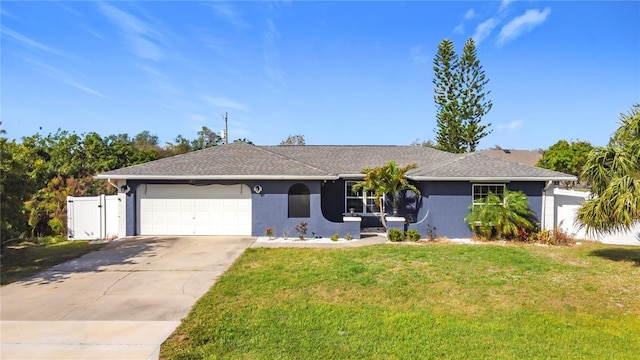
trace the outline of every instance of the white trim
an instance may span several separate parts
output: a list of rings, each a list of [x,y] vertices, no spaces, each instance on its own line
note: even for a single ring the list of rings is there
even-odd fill
[[[374,206],[378,207],[377,199],[374,195],[370,195],[366,190],[362,189],[362,196],[350,195],[348,191],[349,183],[352,187],[359,182],[355,180],[345,180],[345,196],[344,203],[345,213],[350,213],[349,209],[347,204],[349,199],[354,199],[361,200],[361,208],[354,211],[359,214],[380,214],[380,212],[372,212],[368,210],[368,200],[373,199],[374,201]]]
[[[343,216],[343,222],[361,222],[362,218],[361,217],[349,216]]]
[[[478,182],[487,182],[491,181],[495,182],[500,181],[500,182],[523,181],[577,181],[577,177],[448,177],[426,176],[407,176],[408,179],[416,181],[455,181]]]
[[[480,206],[485,204],[483,203],[476,202],[475,195],[476,195],[475,188],[477,186],[497,187],[501,187],[503,188],[502,195],[502,199],[504,203],[504,193],[507,189],[507,187],[505,183],[473,183],[472,186],[472,203],[475,207],[476,205]],[[493,193],[495,194],[493,195],[499,195],[497,194]]]
[[[99,179],[134,180],[138,179],[145,180],[337,180],[338,176],[304,176],[282,175],[115,175],[99,174],[93,177]]]
[[[387,216],[386,219],[387,222],[404,222],[405,220],[405,218],[403,217],[399,217]]]

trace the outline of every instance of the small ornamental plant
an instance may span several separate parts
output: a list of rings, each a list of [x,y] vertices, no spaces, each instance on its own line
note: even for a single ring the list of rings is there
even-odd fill
[[[298,234],[300,240],[304,240],[305,236],[307,232],[307,225],[309,225],[305,222],[300,222],[299,224],[295,226],[295,229]]]
[[[414,229],[410,229],[406,231],[406,239],[410,241],[415,242],[420,240],[420,234],[418,230]]]
[[[392,242],[398,242],[403,241],[405,237],[404,236],[403,231],[399,229],[395,229],[393,228],[388,230],[388,240]]]
[[[346,233],[345,239],[348,241],[352,240],[352,235],[348,233],[347,235]]]
[[[266,230],[266,236],[270,239],[272,239],[274,235],[273,234],[273,229],[271,227],[267,227]]]
[[[333,234],[330,239],[335,242],[338,241],[339,237],[339,234],[335,233],[337,234]]]

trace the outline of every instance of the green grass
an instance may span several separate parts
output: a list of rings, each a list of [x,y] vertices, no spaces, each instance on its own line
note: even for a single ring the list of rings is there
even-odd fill
[[[420,359],[436,358],[457,359],[549,359],[636,359],[640,353],[640,248],[588,245],[571,248],[528,246],[469,245],[385,246],[337,249],[249,249],[194,307],[182,324],[161,348],[161,358],[166,359]]]
[[[0,284],[5,285],[14,282],[26,277],[47,269],[50,267],[78,257],[100,248],[105,244],[90,244],[86,241],[69,241],[43,243],[23,242],[19,244],[2,248],[2,261],[0,265]]]

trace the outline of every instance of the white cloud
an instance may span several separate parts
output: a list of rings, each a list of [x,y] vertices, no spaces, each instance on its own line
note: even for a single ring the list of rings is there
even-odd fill
[[[514,131],[522,127],[524,123],[524,121],[520,120],[516,120],[506,124],[499,124],[497,127],[499,132],[500,131],[505,130],[510,131]]]
[[[420,64],[427,63],[429,62],[429,58],[425,55],[423,53],[423,46],[421,45],[417,45],[415,46],[414,46],[410,49],[410,53],[413,60],[414,64]]]
[[[499,10],[501,12],[505,10],[513,0],[502,0]]]
[[[249,23],[244,20],[236,9],[227,3],[214,3],[209,5],[213,9],[217,16],[221,18],[225,21],[237,27],[242,29],[250,27]]]
[[[476,11],[472,8],[465,13],[464,19],[466,20],[470,20],[476,17],[478,15],[474,12]]]
[[[63,83],[82,91],[105,99],[109,99],[108,96],[84,85],[78,81],[72,76],[66,72],[54,67],[35,60],[31,59],[24,58],[24,60],[36,66],[41,68],[45,74]]]
[[[465,29],[464,24],[464,22],[462,22],[456,26],[453,30],[454,33],[459,34],[463,34]]]
[[[155,61],[159,61],[165,56],[160,48],[153,40],[159,40],[160,34],[140,19],[128,13],[101,1],[98,6],[103,14],[120,30],[130,46],[133,53],[138,57]]]
[[[2,33],[13,39],[18,42],[22,45],[30,50],[40,51],[60,56],[67,57],[64,52],[58,49],[44,44],[30,38],[17,32],[7,28],[3,28]]]
[[[463,34],[465,30],[465,22],[473,19],[477,17],[478,17],[478,15],[473,8],[470,8],[465,14],[463,19],[453,30],[454,33],[459,34]]]
[[[494,28],[499,24],[499,19],[492,17],[479,24],[476,28],[476,30],[473,36],[474,42],[475,40],[476,45],[479,45],[481,41],[488,37],[491,33]]]
[[[249,107],[245,104],[234,101],[224,97],[217,97],[205,96],[204,99],[210,104],[217,107],[237,110],[244,111],[248,110]]]
[[[497,45],[503,45],[530,31],[537,26],[545,22],[551,12],[550,8],[546,7],[544,10],[534,9],[527,10],[524,14],[517,17],[512,20],[504,26],[502,28],[498,36]]]

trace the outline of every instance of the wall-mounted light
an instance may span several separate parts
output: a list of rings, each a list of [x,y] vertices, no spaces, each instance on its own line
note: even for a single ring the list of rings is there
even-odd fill
[[[130,192],[130,187],[128,185],[124,184],[125,185],[120,186],[120,191],[126,194]]]
[[[255,185],[253,188],[254,192],[258,194],[262,192],[262,188],[261,185]]]

